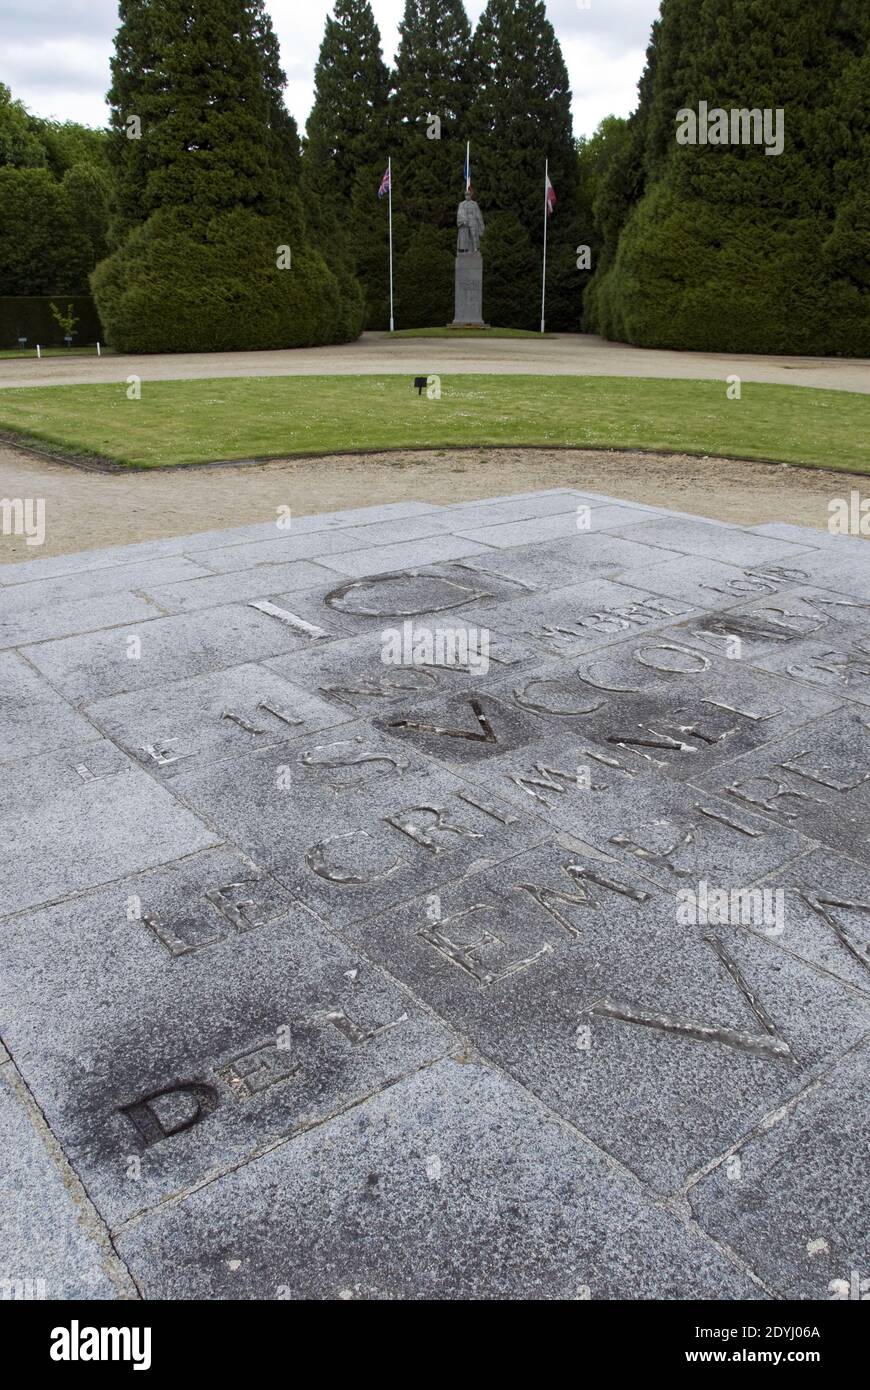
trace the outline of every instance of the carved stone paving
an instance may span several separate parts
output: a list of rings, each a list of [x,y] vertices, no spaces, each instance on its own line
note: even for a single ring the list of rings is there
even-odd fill
[[[14,617],[0,664],[0,1292],[61,1298],[364,1299],[809,1299],[869,1297],[866,1078],[870,1056],[870,591],[860,542],[798,527],[735,528],[565,489],[446,506],[404,503],[0,568],[0,602]]]

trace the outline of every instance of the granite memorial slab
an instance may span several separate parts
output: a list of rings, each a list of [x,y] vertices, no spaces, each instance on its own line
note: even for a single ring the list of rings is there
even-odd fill
[[[219,837],[108,740],[99,740],[6,765],[0,787],[0,857],[4,865],[4,882],[0,905],[0,918],[105,883],[122,875],[165,863],[219,842]]]
[[[798,562],[805,549],[802,545],[742,530],[727,523],[685,518],[673,514],[661,516],[632,529],[628,537],[638,543],[644,543],[745,567],[756,567],[761,564]]]
[[[285,1136],[319,1123],[444,1053],[452,1042],[444,1028],[373,966],[348,950],[260,869],[238,855],[223,851],[195,856],[164,871],[120,881],[100,891],[5,923],[0,944],[0,1025],[16,1064],[102,1214],[112,1227],[178,1191],[212,1177]]]
[[[41,1116],[11,1064],[0,1065],[0,1301],[110,1300],[136,1296],[135,1285],[118,1259],[84,1195],[76,1187]]]
[[[352,926],[350,939],[558,1112],[658,1191],[673,1191],[803,1086],[814,1069],[858,1040],[870,1024],[870,1000],[783,951],[775,934],[765,940],[740,926],[693,923],[678,911],[674,895],[622,860],[549,844]]]
[[[397,704],[377,721],[378,727],[397,740],[447,764],[497,797],[509,799],[584,842],[605,847],[606,842],[648,864],[648,871],[670,884],[692,873],[701,878],[704,862],[727,877],[737,871],[746,884],[810,846],[804,835],[782,833],[744,808],[737,811],[719,796],[707,795],[695,786],[660,778],[652,760],[633,756],[633,750],[595,740],[579,732],[543,728],[537,713],[504,702],[491,692],[480,690],[438,700]],[[592,692],[577,697],[594,707],[598,697]]]
[[[860,860],[870,861],[870,725],[866,711],[859,706],[821,717],[755,751],[721,765],[698,781],[700,786],[721,796],[734,810],[786,826]]]
[[[309,559],[281,563],[260,565],[244,571],[229,571],[170,584],[147,584],[143,586],[148,596],[168,614],[174,614],[221,606],[241,601],[321,587],[335,581],[333,572]]]
[[[826,694],[809,690],[800,684],[768,676],[737,660],[723,659],[654,635],[626,640],[569,662],[541,662],[535,669],[500,675],[491,685],[491,694],[509,705],[534,712],[542,724],[591,740],[636,771],[652,768],[678,780],[695,776],[708,768],[775,739],[784,732],[837,708],[837,702]]]
[[[0,566],[0,590],[4,614],[29,612],[97,598],[104,598],[112,594],[135,594],[151,598],[151,588],[185,584],[210,573],[205,567],[181,556],[170,556],[164,559],[155,558],[146,563],[142,562],[99,566],[59,577],[7,585],[3,583],[2,571],[6,566]]]
[[[80,744],[99,738],[98,731],[49,685],[47,681],[14,652],[2,652],[0,657],[0,762],[4,763],[35,756],[67,745]]]
[[[89,701],[136,691],[296,649],[304,649],[312,643],[340,634],[338,630],[315,632],[287,606],[258,607],[265,599],[242,605],[231,605],[168,617],[133,622],[107,630],[21,647],[22,654],[70,700]]]
[[[172,780],[172,790],[251,857],[263,865],[301,901],[340,931],[343,922],[363,917],[480,865],[499,862],[545,836],[544,827],[501,796],[492,796],[361,720],[288,744],[247,754],[199,769],[181,769]]]
[[[869,1058],[867,1045],[851,1052],[815,1086],[808,1087],[799,1100],[776,1124],[761,1127],[736,1148],[733,1154],[692,1189],[689,1195],[695,1217],[703,1228],[748,1260],[780,1299],[863,1301],[870,1295],[866,1235],[870,1222],[866,1168],[866,1081]]]
[[[870,604],[864,543],[792,526],[739,527],[565,487],[441,506],[411,502],[299,517],[0,567],[0,763],[0,856],[0,1147],[7,1146],[0,1183],[10,1210],[0,1221],[0,1280],[40,1278],[61,1297],[262,1298],[858,1299],[868,1296],[860,1165],[869,1137],[863,1094],[870,1020]]]
[[[119,1235],[117,1244],[150,1298],[337,1300],[577,1300],[620,1298],[764,1299],[765,1295],[749,1276],[672,1214],[652,1205],[635,1184],[549,1115],[527,1092],[478,1061],[441,1061],[337,1119],[227,1176],[218,1184],[148,1216]]]
[[[532,643],[545,653],[562,656],[576,655],[617,640],[629,633],[669,627],[695,613],[693,607],[676,599],[646,593],[606,578],[594,578],[570,588],[562,588],[547,596],[532,595],[500,604],[466,610],[466,620],[480,624],[491,623],[501,633]]]
[[[784,589],[774,597],[693,618],[676,625],[671,634],[677,639],[710,651],[736,646],[742,658],[760,662],[771,658],[786,672],[796,663],[804,646],[822,644],[829,648],[870,645],[870,603],[848,598],[832,591],[797,587]]]
[[[870,991],[870,873],[866,865],[821,847],[796,860],[784,874],[776,876],[777,885],[784,893],[783,930],[779,938],[782,946],[831,974],[865,991]]]
[[[759,565],[753,569],[705,557],[683,555],[674,559],[639,565],[636,570],[626,570],[620,576],[620,582],[649,591],[671,596],[705,609],[720,610],[738,608],[756,599],[767,599],[809,583],[809,572],[801,568],[798,559],[790,563],[775,562]]]
[[[828,641],[804,641],[780,652],[772,652],[757,659],[757,664],[762,668],[820,688],[847,701],[854,701],[863,705],[870,705],[870,628],[866,628],[858,640],[840,640],[835,647]]]
[[[93,725],[156,775],[171,777],[179,769],[204,760],[209,762],[250,750],[295,741],[353,718],[352,714],[286,680],[264,666],[251,663],[92,703],[84,708]]]
[[[486,546],[501,549],[541,543],[572,542],[579,553],[583,541],[606,535],[610,531],[640,523],[649,523],[650,513],[628,508],[616,508],[578,500],[572,508],[550,514],[500,521],[477,512],[473,520],[466,517],[453,523],[452,528],[456,533]],[[664,550],[652,544],[645,547],[651,563],[665,559],[677,552]],[[632,551],[630,540],[625,549],[627,563],[641,564],[643,551]],[[614,537],[614,549],[617,542],[627,538],[621,535]]]
[[[435,615],[427,622],[405,619],[395,620],[395,626],[369,629],[358,636],[322,644],[311,650],[267,660],[262,666],[322,699],[356,715],[377,715],[386,704],[411,697],[423,699],[499,679],[506,672],[517,673],[540,659],[530,646],[501,638],[489,630],[465,625],[460,614]],[[414,659],[402,662],[384,661],[393,649],[385,644],[385,637]]]

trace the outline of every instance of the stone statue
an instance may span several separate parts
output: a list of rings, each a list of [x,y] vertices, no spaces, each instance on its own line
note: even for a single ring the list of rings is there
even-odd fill
[[[483,218],[479,207],[469,189],[464,200],[459,206],[457,212],[458,237],[457,248],[458,253],[476,253],[480,251],[480,242],[485,230]]]

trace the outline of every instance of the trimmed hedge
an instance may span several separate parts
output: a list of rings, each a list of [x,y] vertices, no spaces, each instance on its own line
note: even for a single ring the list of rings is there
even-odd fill
[[[603,245],[584,303],[585,327],[608,337],[644,347],[735,353],[870,356],[870,46],[870,10],[866,0],[783,0],[775,7],[746,0],[664,0],[640,86],[641,99],[625,140],[597,189],[593,209]],[[677,143],[675,118],[682,109],[697,111],[702,99],[712,109],[781,111],[784,126],[778,154],[749,143]]]
[[[359,335],[363,311],[361,290],[345,276],[343,285],[321,256],[279,222],[240,208],[203,222],[192,222],[179,212],[164,208],[130,233],[120,249],[100,264],[90,279],[109,345],[120,352],[189,352],[268,349],[315,345],[351,340]],[[276,263],[278,247],[287,244],[292,248],[292,269],[278,270]]]
[[[94,300],[89,296],[78,296],[59,293],[54,295],[36,296],[0,296],[0,348],[16,347],[20,337],[28,338],[27,346],[64,346],[63,331],[52,316],[50,306],[52,301],[64,315],[69,304],[73,304],[73,314],[79,318],[73,345],[89,345],[106,340]]]

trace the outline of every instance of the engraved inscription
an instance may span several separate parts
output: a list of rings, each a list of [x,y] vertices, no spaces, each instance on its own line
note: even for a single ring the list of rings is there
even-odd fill
[[[247,1100],[277,1084],[288,1081],[298,1074],[301,1068],[288,1049],[279,1048],[272,1042],[248,1050],[215,1071],[215,1075],[226,1084],[237,1100]]]
[[[167,922],[160,912],[150,908],[143,910],[141,920],[174,958],[187,955],[223,940],[227,934],[226,922],[239,932],[248,932],[278,919],[289,910],[289,898],[280,892],[278,900],[268,905],[256,901],[255,890],[259,889],[261,897],[270,883],[263,874],[253,873],[250,877],[206,890],[201,897],[202,906],[194,905]],[[271,892],[278,891],[271,885]]]
[[[870,902],[858,902],[825,896],[817,896],[804,891],[800,896],[811,910],[825,923],[840,944],[858,963],[864,969],[870,971],[870,943],[861,940],[834,915],[841,913],[848,914],[863,913],[867,914],[866,925],[870,929]]]
[[[475,720],[476,727],[469,729],[460,729],[444,727],[438,725],[404,719],[390,721],[387,727],[405,729],[412,731],[468,740],[474,742],[497,743],[498,739],[488,718],[483,709],[480,701],[472,698],[468,702]]]
[[[249,605],[266,615],[277,619],[298,633],[311,639],[320,640],[329,638],[330,634],[315,624],[309,622],[302,617],[265,600],[254,600]]]
[[[683,1018],[604,998],[591,1005],[588,1013],[689,1038],[705,1043],[717,1043],[772,1060],[796,1061],[790,1046],[779,1034],[773,1022],[755,993],[751,989],[739,969],[718,938],[705,937],[704,941],[711,947],[743,997],[761,1029],[755,1033]]]
[[[394,775],[409,766],[407,760],[376,751],[361,738],[357,737],[351,740],[339,740],[328,744],[316,746],[313,750],[303,753],[300,759],[301,766],[334,770],[345,768],[368,767],[369,771],[363,775],[327,779],[330,786],[337,790],[361,786],[375,778]]]
[[[418,574],[412,571],[385,574],[352,581],[333,590],[325,596],[324,603],[338,611],[363,616],[411,616],[423,612],[437,612],[458,607],[490,596],[485,591],[442,576]],[[398,591],[394,597],[390,596],[390,589]]]
[[[496,908],[487,904],[476,904],[450,917],[428,924],[419,929],[417,934],[443,957],[483,986],[489,986],[526,970],[553,951],[553,947],[547,942],[530,956],[505,962],[503,958],[508,944],[485,922],[479,920],[479,914],[491,914],[490,920],[497,920]]]
[[[412,839],[415,843],[437,855],[443,852],[444,846],[439,844],[433,837],[433,832],[437,831],[473,839],[484,839],[482,833],[448,820],[446,808],[427,805],[420,805],[407,808],[386,817],[386,822]],[[434,817],[433,823],[426,828],[421,823],[422,818]]]
[[[311,847],[306,853],[306,862],[311,870],[326,881],[339,884],[368,884],[385,880],[405,866],[405,861],[395,857],[386,868],[365,871],[360,862],[360,856],[350,853],[351,844],[356,844],[361,851],[370,853],[374,840],[366,831],[359,830],[328,838]]]
[[[562,871],[572,881],[575,891],[571,892],[564,888],[528,883],[514,884],[514,890],[528,893],[571,937],[576,939],[582,937],[582,932],[559,908],[558,904],[565,906],[571,904],[585,909],[600,910],[603,905],[600,894],[596,894],[595,887],[622,896],[640,904],[650,901],[651,894],[610,876],[600,870],[587,868],[576,863],[562,864]]]

